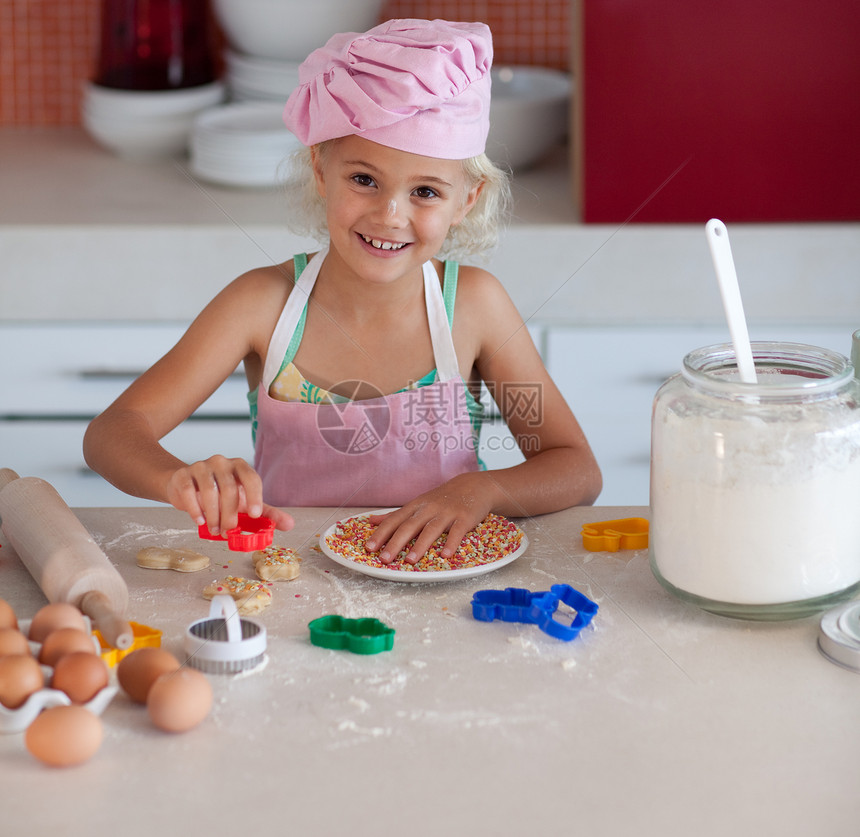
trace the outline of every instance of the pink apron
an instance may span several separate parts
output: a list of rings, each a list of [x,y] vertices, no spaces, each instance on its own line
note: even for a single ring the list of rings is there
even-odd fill
[[[438,275],[429,261],[423,267],[425,296],[437,374],[435,383],[387,396],[338,404],[316,404],[278,401],[267,393],[276,376],[328,250],[323,250],[312,258],[296,283],[273,333],[257,398],[255,466],[262,479],[265,501],[276,506],[335,506],[396,507],[462,473],[479,469],[477,454],[466,402],[465,385],[460,375]]]

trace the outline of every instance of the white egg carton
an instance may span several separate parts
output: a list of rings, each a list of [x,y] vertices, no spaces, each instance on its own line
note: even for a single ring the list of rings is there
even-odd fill
[[[15,709],[10,709],[0,704],[0,733],[15,733],[24,731],[42,710],[56,706],[71,705],[72,701],[64,692],[46,686],[51,682],[52,667],[41,665],[46,687],[32,694],[23,705]],[[84,707],[97,715],[101,715],[117,693],[118,687],[114,685],[108,685],[95,695]],[[29,632],[31,620],[19,621],[19,628],[26,636]],[[42,644],[30,641],[29,645],[36,660]],[[97,652],[101,651],[98,641],[94,635],[93,639]],[[89,618],[85,616],[88,631],[92,627]]]

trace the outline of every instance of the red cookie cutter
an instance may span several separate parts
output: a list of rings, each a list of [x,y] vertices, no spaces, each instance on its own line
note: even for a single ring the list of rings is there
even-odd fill
[[[253,518],[243,512],[238,514],[238,526],[217,535],[213,535],[205,523],[198,526],[198,534],[200,538],[211,540],[226,540],[229,548],[235,551],[250,552],[262,549],[272,544],[274,533],[274,522],[266,517]]]

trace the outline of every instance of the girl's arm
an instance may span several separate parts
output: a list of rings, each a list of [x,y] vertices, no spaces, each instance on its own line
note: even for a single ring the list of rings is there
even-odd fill
[[[230,284],[199,315],[179,342],[90,423],[84,438],[84,455],[88,465],[125,493],[168,503],[190,514],[197,524],[205,522],[214,533],[237,526],[238,511],[271,517],[279,528],[289,528],[293,521],[285,512],[263,504],[261,479],[246,461],[218,456],[188,465],[162,447],[159,440],[190,416],[246,358],[258,369],[274,324],[259,313],[273,311],[275,320],[286,297],[284,275],[275,268],[251,271]]]
[[[418,560],[438,536],[449,533],[443,555],[452,555],[466,533],[492,512],[516,518],[551,512],[576,505],[588,505],[595,501],[602,487],[601,473],[578,422],[549,375],[518,312],[499,282],[487,272],[471,269],[469,282],[460,283],[454,323],[459,354],[463,328],[475,335],[474,353],[475,365],[493,395],[508,426],[520,446],[526,461],[511,468],[465,473],[424,494],[382,520],[367,545],[371,551],[383,545],[384,559],[392,560],[414,536],[416,541],[408,560]]]

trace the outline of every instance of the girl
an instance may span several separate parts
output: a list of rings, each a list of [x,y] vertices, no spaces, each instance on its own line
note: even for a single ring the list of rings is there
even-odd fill
[[[88,464],[119,488],[134,495],[168,502],[216,532],[236,526],[238,511],[271,517],[282,530],[293,525],[283,506],[394,506],[396,510],[378,517],[367,547],[389,562],[415,537],[407,560],[418,561],[436,538],[447,532],[446,558],[456,550],[465,534],[492,512],[509,516],[534,515],[595,501],[601,486],[600,472],[580,427],[547,373],[521,319],[499,281],[485,270],[437,260],[438,254],[480,249],[493,242],[498,215],[507,197],[507,179],[483,154],[489,126],[491,39],[485,24],[395,19],[364,33],[337,35],[305,61],[284,113],[285,124],[308,147],[305,221],[323,218],[326,244],[317,254],[249,271],[227,286],[200,314],[177,345],[90,424],[83,444]],[[219,456],[187,465],[162,448],[159,440],[192,413],[236,368],[244,360],[255,438],[255,465]],[[521,465],[497,471],[482,470],[475,449],[481,409],[474,396],[484,380],[527,459]]]

